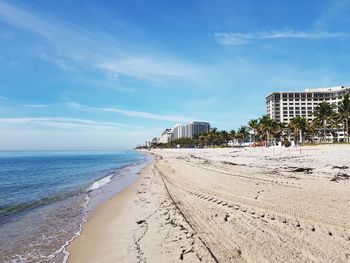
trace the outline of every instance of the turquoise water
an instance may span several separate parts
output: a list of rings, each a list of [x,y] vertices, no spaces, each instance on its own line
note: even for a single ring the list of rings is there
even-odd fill
[[[79,233],[81,226],[90,210],[104,200],[110,197],[136,180],[137,174],[146,164],[148,157],[137,152],[133,151],[99,152],[0,152],[0,262],[62,262],[67,256],[64,247],[70,239]]]

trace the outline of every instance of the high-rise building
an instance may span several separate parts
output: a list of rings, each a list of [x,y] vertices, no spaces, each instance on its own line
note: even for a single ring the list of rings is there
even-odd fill
[[[172,139],[172,133],[171,129],[165,129],[162,133],[159,139],[159,142],[162,143],[167,143],[171,141]]]
[[[187,123],[188,130],[187,128],[188,135],[187,133],[187,137],[193,138],[194,136],[199,135],[210,130],[210,124],[207,122],[192,122],[188,124]]]
[[[314,112],[318,104],[323,101],[327,101],[331,104],[336,105],[342,100],[343,95],[350,93],[350,87],[339,86],[341,87],[335,87],[316,89],[306,89],[305,91],[297,92],[274,92],[266,97],[266,101],[267,113],[271,118],[279,122],[283,123],[288,124],[293,117],[300,116],[304,117],[310,121],[315,119]]]
[[[183,127],[185,126],[181,124],[177,124],[171,129],[172,135],[172,141],[180,138],[184,137],[184,132]]]
[[[171,130],[172,136],[172,140],[175,140],[181,138],[193,138],[194,136],[199,135],[210,130],[210,124],[207,122],[191,122],[191,123],[183,125],[184,124],[176,124]]]
[[[163,131],[159,138],[154,138],[154,139],[150,141],[150,140],[145,141],[145,146],[149,147],[157,143],[167,143],[175,140],[181,138],[192,138],[197,135],[199,135],[210,130],[210,124],[207,122],[199,122],[195,121],[187,124],[177,124],[171,129],[168,128]]]
[[[350,94],[350,87],[339,86],[339,87],[322,88],[314,89],[306,89],[305,91],[297,92],[274,92],[266,97],[267,114],[273,119],[284,124],[288,124],[295,116],[301,116],[305,118],[310,122],[315,118],[314,112],[320,102],[325,101],[336,106],[341,102],[344,95],[346,94]],[[331,130],[335,133],[337,138],[340,139],[344,138],[344,133],[343,129],[332,128]],[[337,112],[337,106],[333,109]]]

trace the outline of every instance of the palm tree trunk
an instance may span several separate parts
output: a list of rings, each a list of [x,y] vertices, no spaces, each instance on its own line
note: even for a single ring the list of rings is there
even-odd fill
[[[348,118],[346,118],[346,126],[345,124],[346,128],[347,140],[348,143],[349,141],[349,127]],[[345,134],[344,132],[344,136],[345,138]]]
[[[303,138],[302,137],[303,133],[302,135],[302,130],[300,130],[299,133],[300,143],[303,143]]]
[[[326,120],[324,120],[323,125],[323,131],[324,129],[323,135],[323,139],[325,143],[326,139]]]

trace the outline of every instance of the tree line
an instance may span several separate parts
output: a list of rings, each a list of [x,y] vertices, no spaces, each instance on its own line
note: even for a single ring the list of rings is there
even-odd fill
[[[318,137],[320,142],[326,142],[328,134],[332,134],[335,138],[335,132],[340,129],[343,129],[344,141],[349,142],[349,133],[350,103],[349,94],[346,94],[338,105],[334,105],[324,101],[318,104],[313,113],[315,118],[309,122],[305,117],[299,116],[295,117],[286,125],[271,118],[266,114],[260,118],[250,120],[247,124],[242,126],[238,129],[229,131],[212,128],[207,132],[203,133],[192,138],[180,138],[165,144],[161,143],[155,144],[152,146],[161,148],[186,147],[198,147],[225,146],[231,141],[235,142],[238,144],[249,141],[255,145],[263,145],[268,146],[280,141],[286,145],[290,144],[290,140],[293,139],[298,143],[302,143],[313,138]]]

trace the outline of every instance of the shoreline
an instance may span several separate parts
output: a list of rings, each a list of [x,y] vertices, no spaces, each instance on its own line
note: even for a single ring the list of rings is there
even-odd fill
[[[87,249],[88,248],[104,247],[106,243],[100,244],[105,241],[101,233],[107,224],[113,224],[114,220],[119,220],[118,213],[125,202],[127,202],[139,186],[142,174],[144,173],[151,164],[150,162],[138,175],[139,175],[136,181],[96,207],[90,214],[87,219],[83,224],[80,234],[75,237],[66,247],[66,251],[69,253],[66,262],[98,262],[94,260],[95,251]],[[113,209],[113,215],[109,214]],[[93,235],[94,240],[89,239]],[[108,236],[108,232],[103,234]]]
[[[82,226],[95,208],[133,183],[139,178],[138,173],[150,162],[150,158],[144,154],[140,154],[135,151],[95,152],[81,152],[74,154],[65,151],[58,153],[48,153],[44,151],[39,153],[25,152],[7,152],[1,155],[1,162],[4,166],[2,177],[4,184],[4,190],[1,194],[2,198],[2,205],[0,230],[2,237],[0,247],[0,262],[24,261],[37,262],[41,261],[56,262],[64,262],[66,257],[65,247],[80,233]],[[11,193],[12,189],[16,189],[16,194]],[[5,176],[12,173],[12,177]]]
[[[70,254],[68,249],[73,241],[78,238],[81,234],[83,230],[85,225],[94,215],[98,210],[99,208],[112,199],[120,195],[135,184],[140,180],[139,174],[151,163],[151,158],[144,161],[138,161],[134,163],[123,166],[119,168],[111,174],[107,174],[106,176],[99,179],[94,182],[90,185],[91,190],[88,191],[84,205],[87,210],[85,211],[86,215],[82,219],[81,223],[79,225],[79,230],[58,249],[50,255],[49,255],[48,259],[51,260],[55,259],[58,255],[63,257],[63,263],[68,262]],[[126,173],[130,176],[130,171],[132,176],[137,176],[133,179],[127,177],[126,181],[122,180],[122,184],[120,186],[118,181],[117,189],[112,189],[117,186],[114,177],[117,177]],[[94,196],[89,196],[89,192],[98,191],[101,190],[105,191],[98,193],[94,192]],[[127,171],[140,166],[144,166],[136,172],[135,170]],[[101,186],[98,184],[103,183]],[[107,182],[103,181],[107,179]]]
[[[142,173],[152,162],[152,160],[147,160],[142,164],[140,163],[136,164],[145,166],[139,171],[134,173],[138,176],[134,181],[129,184],[125,186],[120,190],[108,197],[103,197],[102,200],[97,201],[93,204],[87,204],[92,205],[92,209],[90,209],[87,216],[81,224],[80,229],[78,233],[77,232],[73,238],[66,242],[66,243],[57,253],[64,252],[64,263],[74,261],[74,256],[71,260],[71,249],[75,254],[75,252],[80,253],[79,247],[76,248],[75,242],[84,243],[84,237],[80,238],[84,232],[88,232],[90,231],[85,231],[85,227],[86,228],[90,229],[89,225],[91,220],[93,225],[94,223],[95,217],[101,214],[105,215],[105,207],[109,207],[106,209],[110,209],[111,207],[116,208],[115,204],[120,204],[123,200],[128,198],[133,188],[136,187],[141,178],[140,177]],[[127,169],[134,166],[134,164],[123,167],[123,169]],[[85,251],[82,252],[85,254]],[[83,239],[83,241],[79,240]],[[81,262],[79,258],[79,262]]]
[[[350,257],[350,247],[349,200],[350,169],[348,162],[350,146],[337,145],[316,147],[309,150],[306,146],[300,151],[296,150],[267,148],[262,150],[257,148],[241,149],[230,148],[222,149],[174,149],[152,150],[154,158],[142,172],[136,182],[97,208],[83,228],[82,232],[67,248],[70,253],[68,262],[199,262],[347,262]]]
[[[139,179],[121,192],[97,207],[83,227],[82,232],[67,246],[67,250],[70,254],[67,263],[90,262],[171,262],[214,262],[208,250],[200,239],[195,235],[195,231],[184,217],[169,195],[159,174],[155,172],[155,158],[139,175]],[[192,254],[192,250],[197,252]]]

